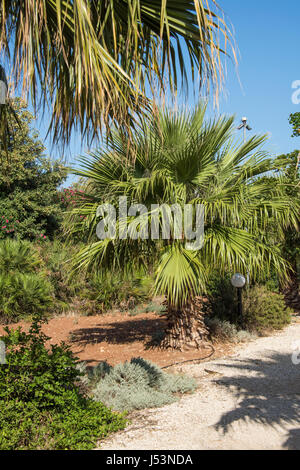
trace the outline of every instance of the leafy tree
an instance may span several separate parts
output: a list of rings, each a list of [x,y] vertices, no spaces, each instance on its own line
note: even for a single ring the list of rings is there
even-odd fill
[[[289,120],[289,122],[292,126],[293,131],[292,136],[293,137],[299,137],[300,135],[300,113],[298,112],[290,115]],[[300,165],[300,153],[299,151],[296,159],[295,162],[296,172]]]
[[[143,130],[135,133],[130,146],[120,131],[113,134],[107,149],[101,149],[89,157],[82,159],[82,170],[76,173],[87,178],[86,201],[82,207],[74,209],[74,232],[85,230],[90,233],[90,244],[77,255],[76,266],[79,270],[85,267],[99,270],[130,269],[141,265],[156,269],[155,292],[165,295],[168,308],[168,326],[162,346],[180,348],[191,344],[199,346],[205,334],[202,306],[198,296],[205,292],[209,270],[249,272],[252,279],[256,279],[273,266],[284,278],[287,268],[278,247],[274,245],[274,226],[278,236],[292,224],[296,224],[296,209],[284,191],[284,183],[280,175],[270,183],[264,176],[273,169],[273,162],[261,148],[265,137],[254,137],[242,145],[233,142],[234,118],[223,118],[210,122],[204,122],[205,108],[199,107],[192,113],[161,112],[158,122],[152,116],[144,124]],[[187,239],[181,229],[179,237],[174,237],[179,226],[173,222],[170,240],[165,240],[119,239],[96,240],[97,208],[103,202],[118,203],[118,197],[126,195],[129,199],[128,204],[142,203],[151,211],[139,219],[139,229],[143,230],[156,211],[149,208],[151,204],[178,204],[182,210],[185,204],[190,204],[196,211],[196,204],[202,204],[204,208],[205,231],[203,248],[192,251],[186,245]],[[79,213],[87,215],[85,220],[76,218]],[[120,222],[118,228],[124,229],[124,223]],[[125,224],[133,220],[129,216]]]
[[[292,137],[299,137],[300,135],[300,113],[298,112],[290,115],[289,120],[289,122],[292,126],[293,130]]]
[[[68,141],[72,128],[79,127],[83,134],[95,133],[104,126],[109,129],[112,121],[118,124],[130,123],[131,119],[148,103],[145,97],[146,88],[165,90],[168,82],[175,91],[182,79],[185,85],[199,75],[201,86],[210,85],[218,91],[223,78],[222,57],[227,53],[226,46],[232,42],[231,32],[223,18],[214,0],[17,0],[0,0],[0,49],[8,56],[14,58],[14,68],[16,79],[22,78],[23,92],[31,91],[31,97],[36,106],[40,100],[51,103],[53,111],[50,127],[54,130],[54,138]]]
[[[15,99],[14,108],[20,123],[20,127],[13,117],[9,118],[10,136],[8,151],[0,151],[1,172],[0,177],[0,238],[11,237],[27,238],[31,239],[48,237],[52,237],[54,233],[58,228],[62,213],[57,196],[57,188],[65,179],[67,175],[67,168],[59,161],[54,161],[44,155],[45,148],[40,140],[37,132],[30,127],[34,117],[27,109],[27,105],[21,99]]]
[[[296,310],[300,310],[300,302],[299,283],[300,269],[299,265],[300,261],[300,239],[299,226],[297,229],[291,226],[283,232],[282,245],[282,251],[284,256],[289,262],[289,276],[287,281],[282,288],[285,298],[287,304]],[[295,151],[286,155],[281,155],[276,159],[275,164],[283,175],[287,197],[292,198],[298,203],[299,208],[300,200],[300,168],[297,164],[299,161],[299,151],[295,149]],[[298,214],[298,224],[300,223],[299,218],[299,211]]]

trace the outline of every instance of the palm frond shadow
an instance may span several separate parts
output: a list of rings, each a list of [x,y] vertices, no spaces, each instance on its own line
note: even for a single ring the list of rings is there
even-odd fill
[[[300,367],[292,364],[292,359],[290,354],[279,354],[275,352],[271,352],[268,358],[260,361],[251,359],[237,361],[233,364],[220,364],[225,368],[238,368],[242,373],[233,377],[228,376],[215,380],[215,383],[222,387],[229,388],[235,395],[237,400],[237,404],[236,408],[224,414],[216,425],[217,429],[227,433],[232,425],[238,421],[251,422],[272,426],[298,425],[300,418]],[[287,430],[287,438],[283,446],[288,449],[300,449],[300,429],[295,429],[291,430]]]
[[[146,342],[159,332],[164,330],[165,322],[162,318],[155,319],[141,319],[111,323],[104,326],[98,325],[92,328],[86,328],[78,329],[72,332],[71,342],[84,346],[91,343],[98,344],[102,342],[106,342],[110,344],[129,344],[137,341]]]
[[[299,450],[300,448],[300,428],[298,429],[296,429],[289,431],[289,434],[287,439],[284,445],[285,448],[289,450]]]

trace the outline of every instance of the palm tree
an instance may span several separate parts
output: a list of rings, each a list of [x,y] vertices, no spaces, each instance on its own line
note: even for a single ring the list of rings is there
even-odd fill
[[[102,129],[108,129],[112,123],[128,126],[139,112],[147,107],[148,102],[145,96],[145,89],[166,91],[166,83],[170,84],[171,90],[176,91],[181,80],[185,84],[199,77],[201,86],[213,86],[217,94],[223,79],[221,57],[227,54],[226,45],[231,44],[231,33],[215,1],[193,0],[0,0],[0,51],[4,52],[6,57],[11,57],[14,65],[14,75],[17,82],[21,81],[23,92],[30,91],[34,105],[49,102],[53,110],[50,127],[54,132],[54,140],[68,141],[73,127],[79,128],[83,134],[92,137]]]
[[[87,180],[83,203],[72,214],[74,232],[82,231],[90,235],[88,246],[79,253],[76,260],[77,269],[89,268],[105,270],[133,269],[141,265],[155,268],[155,292],[165,295],[168,308],[168,327],[162,345],[166,347],[179,348],[192,344],[199,347],[205,335],[200,297],[205,291],[209,270],[249,272],[253,280],[274,267],[284,277],[286,273],[286,265],[274,243],[274,225],[278,233],[292,224],[296,224],[296,209],[284,193],[280,176],[270,184],[264,176],[272,170],[272,161],[261,148],[266,137],[254,137],[242,145],[235,143],[232,137],[234,129],[233,118],[221,118],[208,122],[204,121],[205,107],[200,106],[192,113],[163,112],[157,118],[151,117],[144,122],[143,132],[135,132],[129,146],[127,138],[120,132],[113,133],[107,147],[81,159],[82,170],[75,172]],[[178,225],[172,224],[171,239],[148,240],[116,239],[96,240],[97,208],[103,202],[117,203],[119,196],[128,196],[129,204],[142,203],[148,208],[153,204],[177,204],[182,208],[188,203],[195,209],[198,203],[204,207],[205,231],[202,249],[187,247],[185,232],[175,237]],[[149,208],[147,214],[139,219],[139,229],[142,230],[154,215],[154,208]],[[125,222],[119,222],[119,228],[123,230]],[[128,216],[126,223],[132,222],[132,217]],[[269,237],[269,226],[273,230]]]

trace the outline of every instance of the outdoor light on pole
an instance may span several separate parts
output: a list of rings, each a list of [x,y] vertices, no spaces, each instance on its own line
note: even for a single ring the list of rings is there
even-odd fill
[[[3,67],[1,65],[0,68],[0,105],[5,105],[6,103],[8,90],[8,86],[5,72]]]
[[[242,301],[242,289],[245,285],[246,284],[246,280],[244,276],[242,274],[238,273],[235,273],[231,279],[231,284],[232,282],[233,287],[237,288],[238,300],[238,318],[241,319],[243,314]]]
[[[248,121],[247,117],[243,117],[241,121],[242,121],[242,124],[239,125],[237,129],[239,130],[243,129],[244,131],[244,144],[246,141],[246,130],[250,131],[253,129],[248,125],[247,121],[248,123]]]

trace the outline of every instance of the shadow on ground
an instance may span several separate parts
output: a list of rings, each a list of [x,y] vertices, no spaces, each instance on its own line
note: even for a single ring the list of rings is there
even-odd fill
[[[106,342],[110,344],[126,344],[133,343],[138,341],[146,343],[146,344],[150,342],[164,330],[166,323],[163,319],[158,318],[156,319],[145,319],[133,320],[111,323],[104,326],[98,325],[92,328],[84,328],[73,331],[70,338],[72,343],[76,343],[80,345],[95,344]]]
[[[233,424],[238,421],[255,422],[272,426],[280,425],[284,428],[286,424],[298,426],[300,419],[300,365],[293,365],[291,355],[287,355],[270,352],[269,357],[260,361],[256,360],[236,360],[233,364],[219,363],[226,376],[214,381],[217,385],[228,388],[235,394],[237,401],[236,408],[222,416],[216,427],[226,433]],[[300,429],[287,430],[287,437],[283,447],[292,450],[300,450]],[[231,377],[229,369],[238,369],[240,374]],[[226,367],[228,372],[226,375]]]

